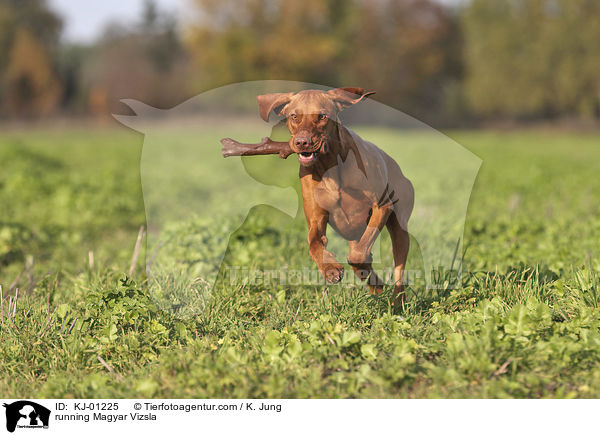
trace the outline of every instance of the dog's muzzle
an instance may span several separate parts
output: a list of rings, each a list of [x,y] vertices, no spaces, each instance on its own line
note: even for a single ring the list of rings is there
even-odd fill
[[[298,152],[298,159],[300,163],[305,165],[309,165],[315,162],[318,158],[321,153],[327,153],[329,148],[327,141],[323,141],[321,145],[317,150],[313,151]]]

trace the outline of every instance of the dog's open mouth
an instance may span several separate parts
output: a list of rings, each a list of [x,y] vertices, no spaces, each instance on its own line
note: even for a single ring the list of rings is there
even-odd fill
[[[315,152],[304,152],[298,153],[298,158],[300,163],[310,163],[316,161],[318,157],[319,152],[317,151],[313,151]]]

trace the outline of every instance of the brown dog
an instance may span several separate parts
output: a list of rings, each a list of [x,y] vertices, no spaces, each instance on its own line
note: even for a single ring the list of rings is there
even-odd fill
[[[309,252],[327,282],[336,283],[342,279],[344,270],[327,248],[326,230],[328,222],[336,232],[349,242],[348,262],[360,278],[368,281],[371,293],[381,294],[384,282],[373,271],[371,250],[381,230],[386,226],[390,234],[393,248],[395,292],[398,296],[397,302],[404,299],[402,279],[409,248],[409,236],[406,228],[414,205],[414,191],[411,183],[403,174],[396,162],[379,148],[341,125],[338,116],[339,112],[373,94],[360,88],[340,88],[329,91],[309,90],[293,93],[277,93],[258,96],[259,113],[266,122],[271,112],[286,117],[286,124],[291,134],[290,145],[292,151],[298,154],[304,210],[308,224]]]

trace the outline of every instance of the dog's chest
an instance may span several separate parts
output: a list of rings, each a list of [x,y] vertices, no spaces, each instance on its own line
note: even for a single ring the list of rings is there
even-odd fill
[[[314,193],[317,204],[322,208],[329,212],[329,223],[339,234],[348,239],[353,239],[360,236],[364,230],[368,221],[371,208],[371,202],[365,193],[363,184],[358,180],[354,174],[343,177],[341,171],[336,171],[336,168],[332,168],[332,170],[328,171],[316,187]]]

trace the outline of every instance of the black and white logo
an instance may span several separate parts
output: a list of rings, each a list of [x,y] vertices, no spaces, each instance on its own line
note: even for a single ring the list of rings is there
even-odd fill
[[[14,432],[16,428],[36,429],[37,428],[48,428],[51,411],[45,407],[34,402],[25,400],[21,400],[8,404],[2,404],[6,409],[6,427],[9,432]]]

